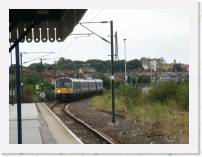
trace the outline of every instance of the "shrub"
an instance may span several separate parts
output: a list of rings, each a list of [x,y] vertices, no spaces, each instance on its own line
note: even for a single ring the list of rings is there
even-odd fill
[[[53,85],[47,81],[45,79],[44,84],[44,91],[46,95],[46,100],[49,101],[54,100],[55,96],[54,98],[54,85]]]
[[[25,87],[24,85],[23,94],[23,102],[32,102],[33,101],[34,89],[32,85],[26,85]]]
[[[138,83],[150,83],[151,81],[151,80],[150,76],[146,75],[140,75],[139,77],[138,75],[137,82]]]
[[[184,111],[189,111],[189,82],[186,81],[179,85],[179,88],[177,94],[177,104],[179,104],[180,109],[182,109]]]
[[[142,94],[141,89],[135,88],[131,86],[125,85],[123,82],[122,85],[121,83],[117,92],[118,97],[120,98],[120,97],[124,98],[123,100],[124,104],[128,110],[129,109],[130,109],[135,106],[141,104]]]
[[[156,85],[149,91],[149,96],[148,94],[149,99],[153,102],[162,102],[164,103],[170,101],[168,100],[176,99],[177,94],[178,90],[178,86],[176,82],[174,81],[165,81],[167,82],[162,82]]]

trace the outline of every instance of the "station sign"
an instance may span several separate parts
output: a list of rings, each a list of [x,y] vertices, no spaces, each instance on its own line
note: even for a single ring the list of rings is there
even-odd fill
[[[43,98],[41,99],[45,98],[45,93],[43,92],[40,93],[40,98]]]
[[[15,90],[14,89],[9,91],[11,92],[9,94],[12,96],[16,95],[15,94]]]
[[[36,85],[36,90],[39,90],[39,85]]]

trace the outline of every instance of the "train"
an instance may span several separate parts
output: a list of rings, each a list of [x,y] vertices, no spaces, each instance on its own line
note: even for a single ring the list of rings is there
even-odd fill
[[[55,86],[55,98],[58,100],[74,100],[80,98],[82,98],[94,95],[103,93],[103,80],[99,79],[81,79],[65,77],[61,77],[61,78],[56,79]]]

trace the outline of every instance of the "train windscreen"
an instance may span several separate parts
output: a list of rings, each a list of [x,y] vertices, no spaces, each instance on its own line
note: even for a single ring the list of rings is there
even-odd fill
[[[56,83],[56,88],[67,88],[65,87],[71,88],[72,86],[71,82],[65,82],[61,81]]]

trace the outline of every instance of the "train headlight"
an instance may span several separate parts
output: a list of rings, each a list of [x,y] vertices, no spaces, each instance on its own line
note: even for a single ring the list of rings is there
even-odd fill
[[[60,93],[61,91],[62,90],[57,90],[57,93]]]

